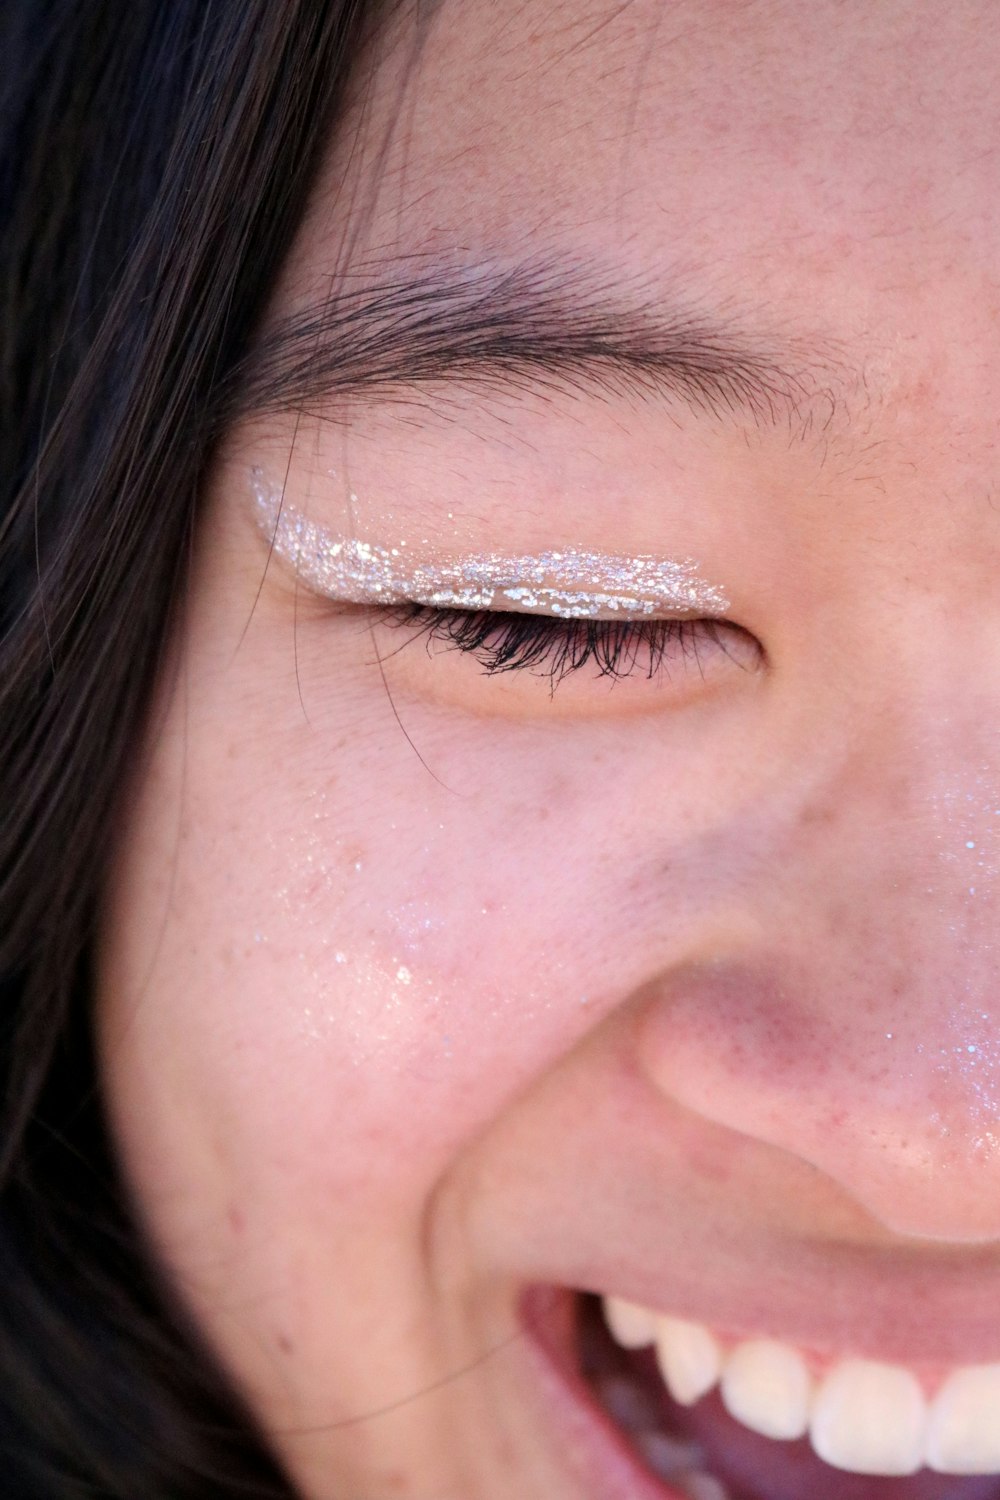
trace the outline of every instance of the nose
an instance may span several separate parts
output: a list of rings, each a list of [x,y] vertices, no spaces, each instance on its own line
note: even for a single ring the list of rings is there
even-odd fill
[[[784,797],[781,812],[759,814],[754,890],[745,894],[755,917],[754,952],[701,965],[660,992],[645,1016],[640,1043],[644,1066],[656,1085],[679,1104],[769,1149],[778,1171],[784,1155],[809,1163],[832,1192],[847,1195],[887,1231],[912,1238],[975,1242],[1000,1239],[1000,752],[990,725],[1000,721],[1000,685],[988,715],[981,698],[971,704],[942,680],[931,693],[924,673],[923,690],[903,684],[875,721],[842,725],[843,737],[801,796]]]

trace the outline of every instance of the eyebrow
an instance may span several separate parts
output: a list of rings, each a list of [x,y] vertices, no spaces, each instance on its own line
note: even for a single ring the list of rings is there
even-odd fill
[[[844,393],[864,380],[846,367],[830,338],[766,340],[730,307],[710,313],[695,301],[638,291],[576,265],[548,261],[506,268],[451,268],[412,274],[403,262],[398,273],[353,290],[348,283],[324,301],[297,311],[266,330],[234,374],[224,395],[223,416],[226,421],[354,399],[411,400],[430,388],[456,384],[500,394],[561,390],[608,399],[628,397],[681,403],[699,417],[744,417],[760,427],[783,427],[801,439],[850,415]]]

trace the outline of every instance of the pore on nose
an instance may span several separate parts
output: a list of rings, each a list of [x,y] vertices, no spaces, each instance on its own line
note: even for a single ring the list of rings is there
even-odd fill
[[[905,1237],[970,1242],[1000,1239],[1000,1034],[996,1014],[961,1005],[943,1008],[928,1031],[894,1018],[906,1004],[906,989],[896,989],[894,1007],[834,989],[791,996],[784,990],[762,994],[760,984],[734,975],[724,984],[693,984],[686,992],[650,1006],[640,1031],[641,1064],[657,1088],[678,1104],[769,1149],[779,1185],[783,1157],[807,1162],[827,1180],[832,1197],[846,1196],[886,1230]]]
[[[1000,1240],[1000,775],[985,772],[982,757],[955,768],[972,739],[950,738],[924,759],[910,755],[904,776],[871,783],[860,798],[857,783],[827,787],[824,816],[800,820],[811,832],[799,838],[778,836],[748,899],[769,949],[673,981],[649,1003],[640,1034],[642,1064],[658,1088],[681,1105],[770,1149],[778,1173],[783,1155],[808,1163],[885,1229],[906,1237],[967,1241]]]

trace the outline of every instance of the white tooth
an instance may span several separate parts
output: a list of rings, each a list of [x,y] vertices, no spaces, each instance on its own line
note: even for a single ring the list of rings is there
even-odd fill
[[[924,1462],[938,1472],[958,1474],[990,1474],[1000,1471],[1000,1364],[967,1367],[956,1371],[944,1383],[931,1404]]]
[[[730,1500],[729,1492],[723,1483],[713,1475],[699,1471],[693,1471],[688,1473],[670,1476],[670,1481],[674,1488],[688,1500]]]
[[[606,1297],[603,1302],[605,1318],[609,1328],[617,1343],[627,1349],[641,1348],[653,1344],[656,1337],[656,1320],[653,1314],[641,1307],[618,1298]]]
[[[774,1439],[797,1439],[804,1435],[808,1427],[811,1386],[810,1376],[803,1358],[786,1344],[770,1340],[754,1340],[739,1344],[726,1358],[721,1381],[721,1397],[728,1411],[735,1419],[752,1430]]]
[[[861,1360],[846,1360],[835,1366],[823,1380],[815,1397],[810,1427],[811,1440],[816,1453],[828,1464],[849,1472],[891,1476],[910,1475],[922,1466],[928,1409],[916,1377],[899,1367]]]
[[[674,1398],[683,1405],[693,1405],[717,1383],[721,1368],[721,1356],[718,1344],[708,1329],[701,1325],[671,1318],[660,1318],[657,1325],[657,1359],[662,1376]]]
[[[636,1434],[633,1441],[651,1469],[661,1478],[672,1479],[680,1471],[691,1471],[704,1462],[704,1454],[697,1443],[672,1437],[660,1431],[645,1431]]]

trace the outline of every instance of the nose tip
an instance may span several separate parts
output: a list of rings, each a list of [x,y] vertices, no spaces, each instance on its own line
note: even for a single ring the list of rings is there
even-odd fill
[[[1000,1036],[994,1015],[983,1006],[951,1005],[949,1023],[928,1036],[917,1014],[886,1027],[881,1008],[865,996],[841,994],[839,1007],[827,996],[787,995],[738,976],[714,977],[649,1010],[640,1033],[641,1060],[648,1076],[673,1101],[760,1147],[778,1185],[789,1158],[815,1169],[819,1193],[839,1208],[845,1198],[888,1233],[906,1238],[968,1243],[1000,1240]]]

